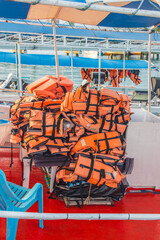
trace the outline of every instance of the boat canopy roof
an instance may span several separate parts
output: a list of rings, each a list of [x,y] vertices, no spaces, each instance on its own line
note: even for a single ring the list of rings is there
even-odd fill
[[[21,54],[21,64],[34,65],[42,65],[55,66],[55,57],[54,55],[26,54]],[[98,68],[99,64],[99,60],[100,59],[79,57],[73,56],[73,67],[88,68]],[[124,64],[123,60],[115,60],[101,59],[101,68],[108,69],[122,69],[124,68]],[[126,60],[125,63],[125,69],[147,69],[148,67],[148,62],[144,60]],[[0,52],[0,62],[12,63],[16,63],[16,58],[15,53],[4,52]],[[72,59],[71,56],[61,55],[58,56],[59,60],[59,66],[62,66],[71,67],[71,63]],[[154,65],[151,66],[154,67]]]
[[[160,6],[156,3],[159,1],[152,0],[134,1],[120,2],[114,3],[110,2],[106,5],[105,1],[89,0],[67,0],[63,1],[63,7],[60,0],[55,2],[54,6],[38,4],[39,1],[32,2],[32,4],[25,3],[21,2],[16,2],[1,0],[0,3],[0,17],[8,18],[21,19],[60,19],[66,21],[78,23],[98,26],[113,27],[127,27],[131,28],[136,27],[146,27],[155,25],[160,23],[159,14]],[[154,11],[153,17],[142,16],[138,16],[135,14],[139,14],[140,10],[149,11]],[[111,13],[109,9],[107,12],[108,6],[112,6],[112,9],[116,7],[121,9],[120,13]],[[133,9],[132,14],[121,14],[123,13],[127,13],[127,9]],[[102,9],[99,11],[95,10],[97,6]]]

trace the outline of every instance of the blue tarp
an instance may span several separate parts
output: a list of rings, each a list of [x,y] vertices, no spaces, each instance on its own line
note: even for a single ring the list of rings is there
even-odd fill
[[[55,66],[55,56],[53,55],[49,55],[29,54],[21,54],[21,62],[22,64],[31,65],[42,65]],[[99,60],[100,59],[87,58],[81,57],[77,57],[73,56],[73,67],[90,68],[98,68]],[[125,63],[125,69],[147,69],[148,67],[148,62],[143,60],[126,60]],[[123,60],[114,60],[102,59],[101,62],[101,68],[110,69],[115,69],[113,68],[119,69],[123,69]],[[9,63],[16,63],[16,60],[15,53],[4,52],[0,52],[0,62]],[[59,66],[62,66],[71,67],[71,57],[69,56],[64,55],[60,55],[58,56],[59,62]]]
[[[84,37],[101,38],[121,39],[138,40],[148,40],[148,33],[144,33],[126,32],[119,32],[91,30],[79,29],[71,28],[67,28],[60,25],[61,26],[56,28],[56,34],[59,35],[78,36]],[[50,24],[47,25],[49,26],[45,26],[41,25],[42,26],[37,25],[38,23],[34,25],[31,25],[28,20],[28,24],[24,23],[21,20],[19,23],[1,22],[0,23],[0,31],[7,32],[13,32],[26,33],[49,34],[53,35],[53,30]],[[152,34],[152,40],[155,41],[160,41],[160,34],[155,33],[157,34],[156,35]]]

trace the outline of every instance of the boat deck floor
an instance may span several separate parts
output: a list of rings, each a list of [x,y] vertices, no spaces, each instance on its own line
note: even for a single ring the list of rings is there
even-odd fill
[[[52,221],[48,220],[44,221],[44,229],[39,228],[38,220],[19,220],[16,240],[44,240],[56,239],[65,240],[93,240],[98,238],[102,240],[118,239],[121,240],[160,240],[160,220],[151,221],[127,220],[93,220],[91,221],[87,220],[83,221],[77,220],[54,220]],[[32,167],[30,178],[30,188],[37,182],[43,183],[44,189],[44,212],[47,213],[160,213],[160,195],[152,193],[127,193],[120,202],[115,202],[114,207],[108,206],[85,206],[81,209],[77,206],[66,208],[64,202],[56,199],[48,199],[48,189],[44,178],[44,174],[41,168]],[[0,148],[0,167],[5,173],[8,181],[11,181],[17,184],[21,184],[21,163],[19,159],[19,149],[13,149],[14,163],[10,169],[10,149]],[[0,240],[6,240],[6,219],[0,219]],[[36,204],[29,209],[29,212],[38,212],[38,204]]]

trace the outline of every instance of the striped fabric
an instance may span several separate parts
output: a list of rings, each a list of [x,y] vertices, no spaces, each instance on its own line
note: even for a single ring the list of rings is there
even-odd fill
[[[159,18],[146,17],[138,16],[132,15],[134,16],[130,16],[123,14],[112,13],[106,12],[101,12],[90,10],[84,10],[84,11],[71,8],[52,6],[38,4],[34,5],[26,4],[28,3],[13,2],[6,0],[0,0],[0,17],[8,18],[21,19],[53,19],[56,15],[58,19],[64,20],[66,21],[85,24],[101,26],[118,27],[146,27],[150,26],[155,25],[160,22]],[[149,1],[151,0],[145,0],[140,8],[140,9],[158,11],[160,11],[160,6],[154,2],[156,0]],[[128,1],[128,2],[109,4],[108,5],[124,7],[129,8],[133,8],[137,9],[139,7],[140,1],[134,2]],[[92,1],[92,5],[94,1],[97,2],[97,0],[65,0],[66,1],[75,2],[88,3],[88,4]]]

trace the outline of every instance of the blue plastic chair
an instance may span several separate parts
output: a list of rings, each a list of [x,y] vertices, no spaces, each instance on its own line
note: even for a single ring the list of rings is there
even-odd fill
[[[37,201],[38,201],[39,213],[43,213],[43,188],[42,184],[38,183],[36,183],[32,189],[25,188],[7,181],[4,173],[1,169],[0,172],[0,210],[13,211],[25,212],[26,211]],[[9,218],[7,220],[7,234],[6,239],[9,240],[14,240],[16,239],[16,235],[18,222],[19,219]],[[43,228],[43,220],[39,220],[39,224],[40,228]]]

